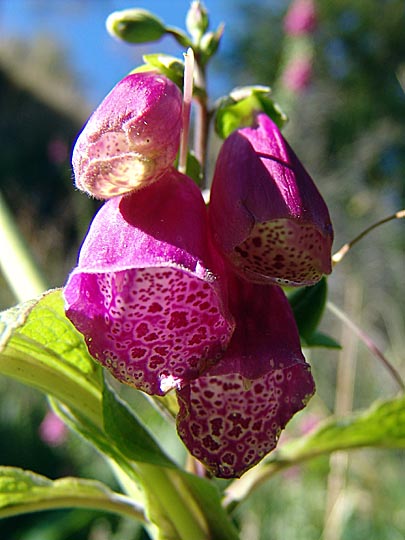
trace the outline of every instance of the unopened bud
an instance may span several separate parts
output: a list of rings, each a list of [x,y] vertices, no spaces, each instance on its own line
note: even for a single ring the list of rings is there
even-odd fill
[[[125,9],[127,10],[118,11],[111,13],[106,20],[106,26],[107,30],[112,36],[127,42],[134,43],[140,43],[156,41],[163,37],[166,32],[166,28],[163,22],[157,17],[148,11],[141,9]]]
[[[106,199],[138,189],[158,179],[163,172],[172,166],[179,147],[181,125],[182,95],[178,87],[163,75],[152,72],[142,72],[129,75],[117,84],[95,111],[81,133],[76,142],[72,157],[76,187],[99,199]]]
[[[187,29],[192,37],[198,42],[202,39],[201,38],[208,28],[209,24],[208,12],[203,4],[198,0],[192,2],[189,10],[186,17],[186,25]]]

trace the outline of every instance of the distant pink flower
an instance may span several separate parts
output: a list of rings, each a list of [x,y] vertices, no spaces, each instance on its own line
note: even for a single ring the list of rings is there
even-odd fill
[[[224,141],[217,160],[211,191],[209,210],[210,222],[217,246],[239,274],[250,281],[258,283],[274,283],[297,286],[314,284],[331,271],[331,250],[333,231],[327,206],[311,178],[273,121],[264,114],[259,113],[254,126],[236,130]]]
[[[315,389],[309,366],[305,362],[301,351],[298,333],[290,306],[282,290],[276,286],[253,285],[237,278],[231,278],[231,308],[236,318],[236,329],[225,355],[219,363],[177,391],[180,408],[177,421],[179,435],[193,456],[202,462],[215,476],[227,478],[237,477],[256,464],[275,447],[281,431],[294,414],[305,406]]]
[[[294,0],[291,5],[284,19],[284,29],[287,34],[296,36],[313,32],[316,28],[317,22],[316,6],[313,0]]]
[[[171,80],[160,74],[152,72],[139,72],[127,76],[116,85],[91,116],[77,140],[73,152],[72,161],[76,186],[80,189],[97,198],[106,199],[138,189],[158,179],[163,172],[172,166],[178,151],[181,127],[182,95],[180,90]]]
[[[94,219],[81,250],[77,268],[72,273],[65,288],[66,314],[79,331],[83,333],[92,356],[110,370],[116,378],[148,393],[162,395],[198,376],[223,355],[233,330],[233,320],[227,309],[225,284],[221,278],[222,261],[212,248],[208,232],[206,208],[200,191],[191,179],[172,169],[155,182],[125,197],[118,197],[106,202]]]
[[[63,421],[52,411],[48,411],[45,417],[41,423],[39,429],[39,433],[41,440],[50,446],[59,446],[65,442],[67,438],[68,432],[67,428]]]
[[[289,61],[282,75],[282,80],[286,88],[295,93],[300,93],[308,87],[311,81],[313,70],[313,65],[310,58],[302,57],[297,56]]]

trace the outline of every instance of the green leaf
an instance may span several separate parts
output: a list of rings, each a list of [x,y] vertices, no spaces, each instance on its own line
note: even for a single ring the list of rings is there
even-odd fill
[[[324,276],[317,284],[309,287],[302,287],[287,293],[288,299],[292,308],[299,332],[301,338],[304,346],[313,347],[317,347],[340,348],[340,345],[332,338],[316,331],[321,320],[326,304],[328,292],[327,281]]]
[[[177,469],[175,464],[169,459],[151,435],[135,416],[135,412],[128,408],[106,383],[103,395],[105,430],[120,451],[129,459],[139,462],[153,464],[165,467],[165,470],[148,467],[143,467],[139,469],[140,478],[148,499],[148,514],[151,520],[161,528],[163,533],[166,527],[166,533],[170,539],[168,531],[172,528],[167,522],[165,527],[160,524],[168,521],[164,514],[169,510],[167,501],[173,485],[180,498],[177,505],[177,513],[182,505],[195,505],[195,515],[201,513],[209,528],[211,540],[237,540],[238,536],[226,513],[221,506],[221,498],[218,488],[208,480],[191,475]],[[157,489],[161,495],[155,494]],[[172,491],[172,498],[176,495]]]
[[[271,93],[271,88],[264,86],[247,86],[234,89],[229,95],[221,99],[216,107],[215,122],[215,129],[217,134],[224,139],[230,135],[234,130],[245,127],[252,126],[255,120],[255,116],[257,112],[261,111],[265,113],[281,128],[287,120],[286,116],[282,111],[278,104],[270,97]]]
[[[315,332],[306,340],[302,338],[303,346],[310,347],[321,347],[335,349],[342,349],[341,345],[333,338],[323,333],[319,332]]]
[[[361,447],[405,448],[405,395],[388,401],[379,401],[366,411],[341,418],[328,420],[315,431],[284,446],[275,455],[275,460],[304,460],[320,454],[330,453],[339,450],[343,450]]]
[[[0,314],[0,374],[6,375],[55,397],[71,407],[79,409],[83,415],[87,415],[95,423],[101,425],[102,421],[101,408],[101,392],[102,388],[101,367],[95,363],[89,354],[83,338],[65,316],[61,290],[53,290],[46,293],[35,300],[17,306]]]
[[[103,394],[103,414],[105,431],[113,444],[129,459],[138,462],[142,462],[167,467],[175,468],[176,466],[172,460],[167,456],[146,427],[136,416],[134,411],[130,410],[126,404],[117,396],[107,383],[105,383]]]
[[[0,518],[8,517],[25,513],[54,509],[67,508],[89,508],[106,512],[113,512],[134,519],[145,521],[144,510],[127,497],[112,491],[106,486],[100,482],[69,477],[53,481],[45,477],[32,472],[12,467],[0,467]]]
[[[144,504],[144,497],[139,476],[133,465],[120,451],[107,435],[103,429],[96,425],[76,410],[70,409],[51,397],[49,400],[53,410],[63,421],[69,428],[73,430],[87,441],[104,456],[108,458],[108,462],[126,492],[132,499]]]
[[[368,447],[400,449],[405,448],[405,394],[391,400],[375,402],[370,408],[362,412],[357,412],[342,418],[332,418],[323,423],[313,432],[285,444],[272,454],[263,464],[248,471],[244,476],[230,484],[226,490],[225,506],[232,507],[239,501],[244,499],[258,486],[278,472],[302,462],[322,455],[326,455],[337,451]]]
[[[208,32],[202,36],[200,43],[201,59],[201,64],[206,65],[209,60],[217,51],[224,32],[225,26],[222,22],[215,32]]]

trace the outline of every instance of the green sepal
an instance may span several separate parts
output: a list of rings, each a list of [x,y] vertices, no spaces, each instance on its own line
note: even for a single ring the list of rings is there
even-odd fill
[[[216,106],[215,121],[215,131],[220,137],[224,139],[230,135],[234,130],[245,127],[253,126],[255,123],[255,117],[258,112],[263,112],[269,116],[281,129],[287,121],[287,117],[276,102],[271,97],[271,88],[264,86],[247,86],[234,89],[229,95],[220,99]]]
[[[287,296],[293,311],[303,346],[312,347],[340,348],[340,344],[332,338],[316,331],[323,315],[327,299],[328,291],[327,281],[324,276],[318,283],[312,286],[295,289],[287,293]]]
[[[221,23],[215,32],[207,32],[202,38],[199,46],[201,57],[201,64],[204,66],[208,61],[216,52],[219,46],[224,32],[225,26]]]
[[[114,37],[129,43],[142,43],[158,41],[167,33],[167,29],[162,20],[147,10],[136,8],[112,12],[106,20],[106,27],[108,32]]]
[[[152,54],[147,54],[142,56],[145,64],[138,67],[131,71],[130,73],[134,73],[148,71],[156,71],[163,74],[171,80],[182,90],[183,84],[184,64],[181,60],[173,56],[161,53],[156,53]]]
[[[130,73],[149,71],[156,71],[163,74],[171,80],[183,91],[184,66],[184,62],[178,58],[173,56],[161,53],[155,53],[153,54],[147,54],[142,56],[145,64],[138,67],[131,71]],[[206,98],[206,92],[194,84],[193,89],[193,95]]]

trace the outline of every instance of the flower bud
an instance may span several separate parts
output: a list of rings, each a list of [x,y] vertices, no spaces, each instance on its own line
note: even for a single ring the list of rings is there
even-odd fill
[[[116,378],[147,393],[160,395],[193,379],[221,358],[233,331],[233,319],[227,309],[226,289],[221,278],[222,260],[212,248],[208,234],[206,208],[200,191],[191,179],[171,168],[159,180],[140,190],[123,197],[116,197],[106,202],[95,217],[81,249],[77,268],[71,274],[64,291],[67,317],[84,336],[90,353],[96,360],[109,369]]]
[[[187,29],[192,37],[198,42],[201,38],[208,28],[209,24],[209,20],[208,13],[205,7],[200,0],[193,0],[191,4],[188,12],[186,18],[186,25]]]
[[[106,21],[106,26],[107,30],[112,36],[127,42],[134,43],[141,43],[157,41],[164,36],[166,32],[166,28],[162,21],[147,10],[135,8],[114,12],[109,15]]]
[[[76,187],[97,198],[106,199],[138,189],[155,180],[172,165],[179,147],[181,124],[182,95],[178,87],[165,76],[152,72],[139,72],[127,76],[117,84],[91,116],[77,140],[73,151],[72,160]]]
[[[256,125],[234,131],[224,142],[217,160],[211,192],[209,211],[214,238],[219,248],[240,274],[250,281],[258,283],[274,283],[297,286],[314,284],[325,274],[331,273],[331,246],[333,238],[333,231],[327,207],[317,188],[274,122],[261,112],[256,119]]]

